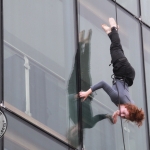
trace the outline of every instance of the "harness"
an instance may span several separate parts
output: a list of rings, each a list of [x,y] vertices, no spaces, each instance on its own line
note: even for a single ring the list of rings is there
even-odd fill
[[[112,84],[113,82],[113,86],[116,82],[116,79],[124,81],[124,89],[125,87],[125,83],[127,83],[129,85],[127,78],[125,75],[121,76],[117,76],[114,74],[112,74],[111,77],[113,79]],[[113,64],[114,67],[117,62],[121,62],[121,61],[126,59],[126,57],[123,57],[118,59],[113,63],[112,60],[110,65],[109,63],[109,66]]]

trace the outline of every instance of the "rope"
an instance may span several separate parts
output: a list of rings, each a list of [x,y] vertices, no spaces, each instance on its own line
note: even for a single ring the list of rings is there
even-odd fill
[[[123,131],[123,127],[122,118],[120,117],[121,124],[122,134],[123,140],[124,150],[126,150],[125,145],[125,141]],[[119,112],[120,110],[120,101],[119,90],[117,85],[117,81],[115,76],[114,74],[115,83],[116,81],[116,87],[118,92],[118,96],[119,108]],[[117,5],[116,0],[115,1],[115,9],[116,15],[116,19],[117,29],[118,27],[118,18],[117,9]],[[125,80],[123,81],[125,82]],[[124,83],[124,84],[125,84],[126,83]]]
[[[117,9],[117,5],[116,0],[115,1],[115,6],[116,18],[116,22],[118,26],[118,20]]]

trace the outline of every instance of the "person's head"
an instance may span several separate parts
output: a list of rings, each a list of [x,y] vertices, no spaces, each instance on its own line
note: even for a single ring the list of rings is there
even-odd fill
[[[144,120],[144,113],[142,109],[140,109],[136,106],[132,104],[123,104],[125,105],[121,105],[120,108],[121,108],[120,111],[120,115],[121,117],[133,122],[135,122],[138,126],[138,127],[142,125],[142,121]]]
[[[127,108],[126,109],[125,105],[120,105],[119,114],[120,117],[125,119],[129,118],[129,112]]]

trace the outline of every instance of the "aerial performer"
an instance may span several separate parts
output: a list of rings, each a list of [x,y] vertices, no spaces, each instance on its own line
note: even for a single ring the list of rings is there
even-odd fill
[[[102,81],[90,87],[87,91],[83,91],[79,92],[79,97],[84,99],[82,101],[86,100],[89,95],[93,92],[97,90],[102,88],[109,96],[111,100],[119,109],[113,113],[112,117],[114,125],[117,121],[118,116],[119,116],[124,119],[126,119],[130,121],[135,122],[138,127],[141,126],[144,119],[144,114],[143,110],[138,108],[135,104],[133,100],[130,98],[129,87],[133,85],[133,83],[135,76],[135,71],[133,67],[131,65],[126,57],[122,48],[118,32],[119,27],[114,19],[115,18],[109,18],[109,22],[110,26],[108,26],[105,24],[102,25],[102,27],[110,39],[111,41],[110,50],[111,60],[112,58],[111,63],[113,66],[113,74],[114,76],[113,83],[112,87],[107,84],[106,82]]]

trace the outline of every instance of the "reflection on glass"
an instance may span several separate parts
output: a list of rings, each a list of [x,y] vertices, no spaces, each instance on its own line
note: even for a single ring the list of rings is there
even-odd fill
[[[8,127],[4,137],[4,146],[6,150],[51,150],[68,150],[68,147],[64,145],[60,142],[55,140],[55,139],[39,130],[33,126],[13,115],[9,112],[5,112],[6,115],[9,123],[8,122]]]
[[[81,31],[79,35],[80,35],[79,38],[80,54],[81,72],[81,88],[84,92],[85,91],[91,86],[92,82],[91,80],[90,65],[91,45],[92,30],[90,29],[88,32],[86,39],[84,36],[85,35],[85,31]],[[109,118],[111,122],[112,121],[113,121],[110,115],[104,114],[93,115],[93,111],[91,106],[91,102],[93,99],[93,95],[91,94],[90,96],[86,98],[86,101],[83,101],[82,104],[82,117],[83,129],[86,128],[90,128],[94,127],[95,124],[100,121],[104,119]]]
[[[87,90],[91,84],[90,65],[90,45],[92,33],[92,30],[90,29],[86,38],[84,37],[85,33],[85,30],[80,32],[79,35],[79,47],[80,53],[81,71],[81,86],[82,90]],[[74,125],[69,129],[68,134],[68,139],[71,145],[78,147],[78,123],[76,111],[77,111],[77,105],[76,101],[78,97],[78,94],[74,92],[76,92],[75,88],[74,90],[75,82],[75,78],[76,74],[75,69],[75,65],[74,65],[69,82],[68,86],[69,102],[69,111],[70,115],[69,115]],[[105,114],[99,114],[94,116],[93,113],[93,111],[91,105],[91,101],[93,100],[92,95],[92,94],[88,97],[87,97],[86,101],[82,102],[82,122],[83,132],[84,134],[84,129],[91,128],[93,128],[96,124],[97,122],[101,121],[106,118],[110,120],[111,123],[113,123],[113,120],[111,115]]]
[[[79,146],[79,142],[78,127],[78,113],[77,102],[78,96],[76,86],[77,83],[76,78],[76,61],[74,61],[74,65],[72,69],[71,75],[68,81],[68,103],[69,107],[68,105],[69,111],[69,121],[70,119],[69,124],[70,122],[69,127],[67,134],[67,138],[69,142],[69,144],[74,145],[72,146],[77,147]],[[76,59],[76,56],[75,57]]]
[[[75,30],[74,0],[70,0],[38,1],[39,2],[31,1],[21,1],[15,0],[10,2],[4,1],[4,65],[4,100],[17,110],[24,112],[24,116],[30,116],[46,126],[60,134],[65,139],[66,133],[69,127],[68,106],[67,87],[68,79],[72,68],[76,47]],[[76,78],[74,78],[74,83],[73,87],[76,91]],[[77,111],[73,112],[77,114]]]

